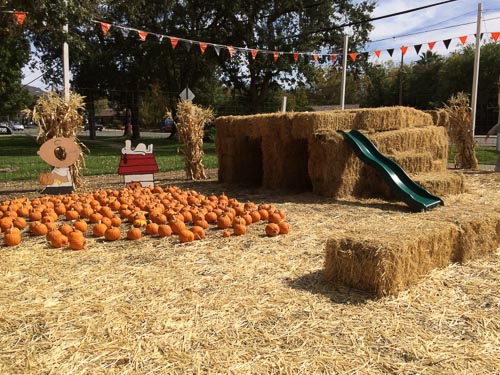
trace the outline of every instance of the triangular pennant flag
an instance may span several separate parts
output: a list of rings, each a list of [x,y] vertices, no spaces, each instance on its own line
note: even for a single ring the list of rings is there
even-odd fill
[[[408,47],[409,46],[404,46],[400,47],[403,57],[406,53],[408,48]]]
[[[451,40],[452,39],[446,39],[448,40],[443,40],[444,46],[445,44],[445,46],[447,50],[450,44]]]
[[[200,50],[202,54],[204,54],[207,47],[207,43],[201,42],[200,41],[199,46]]]
[[[500,32],[491,32],[491,36],[494,41],[497,42],[498,39],[500,35]]]
[[[331,58],[332,63],[336,63],[335,62],[337,58],[337,54],[333,54],[332,53]]]
[[[387,49],[387,51],[392,58],[394,50],[392,47],[391,49]]]
[[[369,55],[369,53],[368,52],[365,52],[361,53],[362,58],[366,60],[368,59]]]
[[[294,62],[298,62],[297,61],[299,57],[299,53],[293,53],[293,58]]]
[[[275,61],[276,63],[278,59],[280,54],[279,52],[273,52],[274,63]]]
[[[482,40],[484,33],[481,33],[480,36],[480,40]],[[476,38],[477,33],[474,33],[474,38]]]
[[[459,37],[459,39],[462,45],[464,45],[466,43],[467,37],[468,36],[463,36]]]
[[[19,26],[23,24],[26,17],[26,13],[22,12],[18,12],[14,11],[13,14]]]
[[[350,53],[349,55],[353,61],[354,62],[355,62],[357,57],[357,53]]]
[[[377,58],[380,58],[381,50],[375,50],[374,52]]]
[[[230,56],[231,58],[234,52],[234,47],[230,46],[227,46],[227,48]]]
[[[130,30],[130,29],[125,28],[121,28],[121,32],[124,38],[127,38],[129,34]]]
[[[147,37],[148,33],[149,32],[143,31],[138,31],[138,34],[141,41],[145,41]]]
[[[214,50],[218,57],[220,54],[220,46],[216,45],[213,45]]]
[[[178,43],[179,39],[174,37],[169,37],[171,44],[172,48],[175,49]]]
[[[430,51],[432,51],[436,43],[434,40],[433,42],[429,42],[428,45]]]
[[[100,22],[100,25],[104,36],[107,36],[108,32],[112,25],[108,23],[102,22]]]
[[[191,50],[192,44],[193,42],[190,40],[184,40],[185,45],[187,53],[188,52]]]
[[[159,35],[158,38],[160,43],[162,43],[162,42],[164,38],[164,36],[163,35]]]
[[[251,52],[252,59],[255,59],[257,55],[258,51],[259,50],[252,49]]]
[[[316,61],[317,63],[318,59],[318,54],[314,53],[316,54],[313,54],[313,58],[315,62]]]
[[[414,47],[417,55],[418,55],[422,46],[422,44],[417,44],[419,45],[415,45]]]

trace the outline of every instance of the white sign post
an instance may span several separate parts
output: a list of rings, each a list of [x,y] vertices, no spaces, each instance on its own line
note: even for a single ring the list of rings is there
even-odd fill
[[[180,99],[185,100],[187,100],[192,101],[195,97],[194,93],[187,87],[179,94]]]

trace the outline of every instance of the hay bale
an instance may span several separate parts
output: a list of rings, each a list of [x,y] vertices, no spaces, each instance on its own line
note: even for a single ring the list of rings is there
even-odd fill
[[[465,193],[467,190],[464,174],[450,171],[437,172],[424,173],[416,175],[413,178],[416,182],[433,194],[438,196],[443,197]]]
[[[462,262],[494,252],[500,244],[500,213],[481,213],[476,211],[475,215],[470,213],[466,221],[456,219],[456,211],[449,216],[455,218],[455,222],[438,221],[431,218],[424,219],[420,214],[409,217],[386,217],[382,220],[368,219],[370,232],[360,232],[353,228],[341,236],[330,238],[326,245],[325,268],[324,276],[327,281],[337,283],[374,294],[378,297],[395,294],[415,283],[432,270],[456,262]],[[362,222],[359,227],[366,227],[368,223]]]
[[[437,110],[429,110],[424,112],[428,113],[432,117],[433,123],[436,126],[442,126],[446,128],[449,126],[449,120],[450,122],[449,116],[449,112],[445,110],[441,109]]]
[[[334,131],[339,130],[352,129],[356,115],[356,110],[338,111],[311,112],[301,113],[295,113],[291,120],[292,130],[292,134],[294,138],[299,138],[308,139],[314,134],[318,132],[330,130]]]
[[[387,131],[407,128],[419,125],[433,125],[432,117],[428,114],[422,111],[409,107],[399,107],[386,107],[371,109],[359,110],[356,114],[353,126],[354,129],[370,131]]]

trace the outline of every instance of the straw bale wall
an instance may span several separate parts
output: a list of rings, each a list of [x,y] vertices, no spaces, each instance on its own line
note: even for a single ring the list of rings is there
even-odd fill
[[[415,283],[432,270],[456,262],[464,262],[494,252],[500,244],[500,212],[476,212],[474,213],[464,213],[461,218],[456,212],[450,213],[448,220],[425,220],[417,215],[407,218],[385,218],[369,225],[373,230],[367,233],[362,233],[352,230],[339,236],[328,239],[326,246],[325,271],[324,275],[326,280],[366,291],[380,297],[397,293]]]
[[[320,112],[262,114],[251,116],[227,116],[216,119],[217,139],[216,148],[219,161],[219,180],[223,182],[285,190],[311,190],[316,193],[334,198],[375,196],[391,199],[394,195],[375,171],[361,162],[337,130],[360,129],[366,133],[382,153],[398,162],[412,177],[431,172],[443,174],[443,179],[448,184],[441,184],[439,190],[432,192],[447,195],[443,187],[452,185],[456,181],[461,182],[459,177],[448,178],[447,169],[448,139],[445,128],[434,126],[432,114],[406,107],[388,107],[390,108],[340,110]],[[460,192],[463,185],[463,178],[458,189],[452,187],[450,193]]]

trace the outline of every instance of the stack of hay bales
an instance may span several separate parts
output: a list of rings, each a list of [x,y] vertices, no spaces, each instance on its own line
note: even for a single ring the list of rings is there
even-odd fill
[[[458,194],[464,191],[463,175],[447,172],[448,139],[444,128],[435,126],[431,115],[409,107],[389,107],[387,108],[345,110],[305,113],[283,113],[248,116],[230,116],[217,118],[217,152],[219,160],[219,180],[223,182],[285,190],[311,190],[318,194],[339,199],[350,196],[359,197],[377,197],[391,199],[395,197],[375,171],[361,162],[337,130],[357,129],[363,131],[385,155],[395,160],[419,183],[436,195]]]

